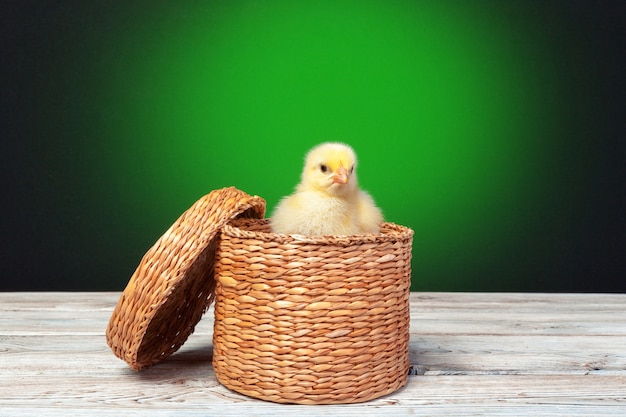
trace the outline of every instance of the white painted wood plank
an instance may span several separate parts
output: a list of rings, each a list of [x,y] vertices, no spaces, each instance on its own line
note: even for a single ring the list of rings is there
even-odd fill
[[[413,333],[410,341],[409,356],[417,374],[435,375],[528,374],[546,375],[561,374],[583,375],[604,373],[611,374],[623,372],[626,361],[626,337],[615,336],[599,338],[590,338],[583,336],[500,336],[495,340],[479,336],[451,336],[447,335],[421,336]],[[13,375],[28,376],[32,373],[44,371],[63,374],[69,366],[81,368],[81,374],[100,374],[103,369],[126,368],[125,364],[112,355],[102,335],[44,336],[11,336],[0,336],[2,353],[0,368]],[[210,335],[194,334],[182,348],[164,363],[154,369],[163,369],[172,366],[175,372],[180,364],[204,366],[212,373],[211,362],[212,348]]]
[[[566,411],[571,415],[607,415],[624,412],[626,378],[622,376],[602,377],[587,376],[573,379],[565,376],[517,376],[505,375],[465,376],[423,376],[410,378],[408,386],[392,395],[358,405],[324,406],[293,406],[273,404],[244,397],[198,375],[190,379],[187,372],[177,378],[165,379],[149,374],[124,380],[111,376],[99,379],[74,377],[72,384],[47,384],[44,377],[25,383],[20,394],[5,398],[3,393],[0,402],[4,408],[36,410],[42,409],[72,410],[110,409],[127,416],[132,411],[141,411],[150,414],[160,410],[179,416],[192,411],[220,410],[220,415],[267,415],[272,413],[308,415],[355,415],[368,415],[421,413],[426,409],[440,409],[438,415],[444,415],[446,410],[453,415],[471,415],[472,410],[499,410],[502,415],[545,415],[522,411],[529,406],[555,413]],[[523,414],[507,414],[514,410]]]

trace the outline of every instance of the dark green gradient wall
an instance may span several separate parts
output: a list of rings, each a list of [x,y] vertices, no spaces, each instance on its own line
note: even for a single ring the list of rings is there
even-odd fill
[[[547,1],[543,2],[463,1],[331,1],[296,2],[286,1],[216,1],[210,2],[2,1],[2,224],[3,246],[0,290],[49,289],[122,290],[144,252],[189,205],[213,189],[231,185],[266,198],[269,210],[298,183],[303,155],[312,145],[329,140],[350,142],[360,156],[360,184],[374,196],[388,219],[415,229],[412,290],[461,291],[626,291],[626,245],[625,98],[626,5],[622,2]]]

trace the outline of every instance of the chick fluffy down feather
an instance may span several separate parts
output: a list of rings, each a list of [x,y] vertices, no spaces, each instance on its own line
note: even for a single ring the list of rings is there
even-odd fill
[[[383,219],[382,213],[368,193],[359,189],[356,172],[357,159],[354,151],[347,145],[339,143],[325,143],[315,147],[307,154],[300,184],[296,188],[295,193],[282,199],[271,216],[271,224],[273,232],[285,234],[297,234],[310,236],[329,235],[346,235],[368,233],[378,233]]]

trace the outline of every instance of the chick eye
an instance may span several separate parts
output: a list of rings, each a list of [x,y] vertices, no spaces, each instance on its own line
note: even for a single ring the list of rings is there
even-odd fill
[[[354,166],[353,165],[350,169],[349,174],[350,172],[350,176],[352,174],[354,170]]]
[[[320,169],[322,173],[327,173],[328,171],[328,167],[324,164],[320,164]]]

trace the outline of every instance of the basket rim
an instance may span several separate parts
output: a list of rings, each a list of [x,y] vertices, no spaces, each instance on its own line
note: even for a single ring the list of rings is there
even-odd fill
[[[331,235],[309,236],[297,234],[282,234],[271,232],[252,230],[247,230],[246,225],[254,223],[269,226],[271,220],[267,218],[259,219],[247,219],[239,218],[229,221],[222,229],[222,234],[229,236],[236,236],[246,238],[252,238],[264,241],[270,241],[285,244],[316,244],[320,245],[331,244],[342,246],[348,246],[362,244],[401,241],[412,239],[414,232],[411,228],[391,222],[385,222],[381,223],[381,232],[376,234],[372,233],[345,235]]]

